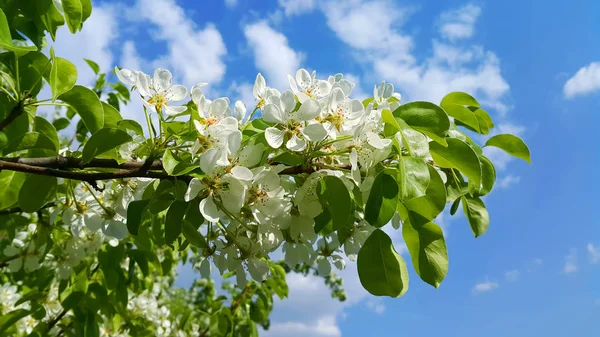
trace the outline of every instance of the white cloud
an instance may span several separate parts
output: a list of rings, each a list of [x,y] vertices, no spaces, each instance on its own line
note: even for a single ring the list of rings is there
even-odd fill
[[[600,248],[596,246],[595,247],[592,243],[588,243],[587,248],[588,254],[590,259],[590,263],[595,264],[596,264],[600,263]]]
[[[316,6],[316,0],[279,0],[278,3],[280,7],[282,7],[284,12],[286,16],[298,15],[312,11]]]
[[[533,263],[536,265],[543,265],[543,260],[541,258],[537,258],[533,260]]]
[[[505,275],[505,279],[508,281],[513,281],[511,282],[517,281],[520,275],[520,273],[519,271],[515,269],[516,270],[511,270],[506,272]]]
[[[247,113],[250,114],[256,105],[256,101],[253,95],[253,83],[246,82],[238,84],[235,80],[229,87],[227,91],[232,103],[238,100],[240,100],[245,104],[247,109],[248,109]]]
[[[453,40],[469,38],[474,34],[474,26],[478,17],[481,13],[481,8],[472,4],[468,4],[458,9],[448,11],[441,14],[440,19],[441,24],[440,29],[441,34],[446,38],[450,40]]]
[[[93,85],[96,76],[84,60],[84,58],[90,59],[97,63],[100,67],[102,72],[109,72],[113,66],[114,57],[110,49],[110,44],[117,38],[118,34],[117,19],[115,13],[115,9],[109,5],[94,5],[93,15],[84,23],[82,31],[75,34],[71,34],[65,25],[57,31],[56,42],[52,42],[49,38],[50,45],[54,47],[55,54],[72,62],[78,68],[78,84],[87,85]]]
[[[563,91],[565,98],[572,98],[579,95],[588,94],[600,90],[600,62],[593,62],[586,66],[580,68],[574,76],[567,80],[564,86]]]
[[[294,76],[304,58],[303,54],[294,50],[290,47],[286,36],[270,27],[265,21],[262,21],[244,26],[244,33],[249,45],[253,52],[256,66],[264,75],[267,81],[267,85],[280,89],[285,89],[289,87],[289,83],[287,79],[288,74]]]
[[[128,11],[127,20],[138,20],[155,25],[158,29],[150,34],[153,39],[166,42],[167,50],[159,49],[154,53],[160,56],[152,61],[153,68],[162,67],[172,70],[175,76],[181,80],[185,85],[190,86],[200,82],[219,83],[225,75],[226,67],[222,59],[228,53],[220,33],[214,25],[210,23],[206,24],[204,28],[199,28],[189,16],[187,16],[186,11],[173,0],[138,0],[135,7]]]
[[[350,82],[355,84],[355,86],[353,90],[352,91],[351,97],[356,99],[363,100],[371,96],[371,95],[362,90],[361,84],[361,80],[359,76],[352,74],[344,74],[343,77]]]
[[[294,321],[290,321],[282,323],[272,323],[268,331],[264,331],[259,335],[264,336],[279,336],[294,337],[296,336],[301,337],[305,336],[326,337],[341,337],[341,332],[335,321],[335,316],[328,315],[317,320],[314,324],[310,324]]]
[[[486,282],[479,283],[475,285],[473,289],[473,293],[477,293],[488,292],[498,288],[499,284],[495,282],[490,281],[486,281]]]
[[[565,264],[563,270],[564,273],[572,273],[576,272],[578,268],[577,266],[576,255],[576,251],[575,249],[571,249],[569,254],[565,257]]]
[[[496,184],[499,188],[504,189],[506,189],[512,185],[516,184],[520,182],[520,177],[518,176],[509,175],[500,179]]]
[[[225,0],[225,5],[229,8],[235,8],[237,6],[238,2],[238,0]]]
[[[367,308],[378,314],[383,314],[385,311],[385,305],[383,304],[383,300],[380,298],[369,298],[366,302],[366,304]]]

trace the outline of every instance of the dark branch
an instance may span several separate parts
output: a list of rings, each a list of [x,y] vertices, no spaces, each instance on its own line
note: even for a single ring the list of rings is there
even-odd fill
[[[55,157],[33,158],[4,158],[0,159],[3,161],[29,165],[34,166],[67,170],[72,169],[99,168],[141,169],[146,163],[141,161],[137,162],[131,162],[119,163],[115,160],[111,159],[94,159],[87,163],[83,163],[82,158],[66,157],[59,156]],[[157,160],[150,163],[150,165],[145,167],[148,170],[164,170],[161,162]]]
[[[4,210],[0,210],[0,216],[5,215],[16,213],[20,213],[24,211],[19,207],[15,207],[13,208],[6,209]],[[55,206],[56,204],[56,202],[52,202],[45,205],[39,210]]]
[[[23,105],[24,101],[30,97],[28,95],[27,97],[19,102],[12,108],[8,115],[4,120],[0,121],[0,131],[4,130],[3,129],[9,125],[18,117],[24,112]]]

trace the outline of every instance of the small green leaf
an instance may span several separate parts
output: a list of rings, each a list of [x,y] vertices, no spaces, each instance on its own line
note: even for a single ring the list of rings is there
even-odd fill
[[[54,120],[52,124],[53,124],[56,130],[59,131],[64,129],[69,126],[70,122],[70,120],[66,118],[60,118],[55,120]]]
[[[132,138],[125,131],[114,128],[104,128],[93,134],[87,142],[82,152],[82,157],[83,163],[88,163],[97,156],[116,148],[121,145],[132,141]]]
[[[73,88],[76,83],[78,75],[76,67],[66,59],[55,57],[52,47],[50,51],[52,63],[50,74],[49,83],[52,93],[52,100],[55,101],[57,97]]]
[[[188,206],[187,202],[176,200],[170,206],[167,212],[165,222],[165,241],[167,245],[172,244],[182,232],[182,221],[186,212]]]
[[[49,199],[50,201],[56,192],[57,184],[57,178],[48,176],[38,175],[28,175],[20,190],[18,198],[20,207],[23,211],[31,213],[41,209],[46,204]]]
[[[0,332],[4,332],[5,331],[11,327],[21,319],[31,314],[29,310],[21,309],[17,309],[4,314],[0,317]]]
[[[130,130],[134,132],[139,136],[144,137],[143,129],[139,123],[133,120],[129,120],[125,119],[126,120],[122,120],[118,121],[117,126],[118,128],[123,130],[125,131]]]
[[[320,180],[317,194],[322,205],[329,210],[332,223],[332,229],[336,230],[343,227],[349,223],[353,217],[353,208],[352,199],[346,186],[340,178],[333,176],[325,176]]]
[[[0,9],[0,47],[10,51],[14,52],[17,57],[23,56],[25,54],[31,51],[36,51],[38,47],[32,46],[18,46],[13,44],[9,26],[6,15],[2,9]]]
[[[84,60],[90,67],[94,72],[96,74],[98,74],[100,70],[100,69],[99,65],[95,62],[91,60],[84,58]]]
[[[430,179],[425,194],[423,196],[406,201],[405,204],[406,208],[423,216],[428,219],[433,220],[444,210],[446,203],[446,189],[443,181],[436,169],[429,165],[427,165],[429,172]]]
[[[392,176],[382,171],[375,179],[372,186],[365,208],[365,220],[373,226],[378,228],[383,226],[389,222],[395,213],[399,190],[398,184]]]
[[[371,98],[364,99],[362,103],[365,108],[367,108],[367,107],[374,99],[374,97],[369,97]]]
[[[459,197],[452,203],[450,211],[450,214],[453,215],[455,214],[460,204],[460,202],[461,198]]]
[[[428,167],[424,160],[420,158],[410,157],[400,157],[398,163],[399,167],[397,179],[400,190],[400,199],[405,201],[424,196],[430,181],[430,176]]]
[[[25,180],[25,174],[19,172],[4,170],[0,172],[0,186],[3,186],[0,189],[0,210],[5,209],[14,205],[18,201],[19,191]]]
[[[34,124],[33,131],[38,132],[44,134],[47,138],[51,140],[54,145],[54,149],[57,154],[59,150],[59,140],[56,128],[48,121],[44,118],[37,115],[34,119]]]
[[[443,106],[447,104],[456,104],[466,106],[480,107],[480,103],[474,98],[470,95],[466,93],[462,92],[451,92],[444,97],[441,102],[439,106]]]
[[[197,228],[192,225],[192,223],[187,220],[183,220],[182,228],[182,232],[186,239],[193,245],[200,248],[208,248],[208,245],[203,235],[199,232],[198,232]]]
[[[408,289],[409,282],[408,277],[408,272],[405,261],[396,251],[393,246],[392,241],[388,235],[380,229],[375,229],[358,252],[357,266],[360,281],[365,290],[376,296],[401,297]]]
[[[455,104],[446,104],[441,107],[446,111],[448,115],[470,127],[474,131],[481,133],[479,121],[477,117],[472,111],[465,107],[461,105]]]
[[[80,28],[83,21],[83,8],[81,0],[63,0],[62,3],[65,18],[68,26],[71,33],[75,34]]]
[[[414,268],[418,275],[427,283],[437,288],[446,276],[448,269],[448,259],[446,245],[441,228],[437,225],[419,214],[413,212],[409,212],[408,217],[403,220],[402,227],[402,234],[411,256]]]
[[[8,144],[4,150],[5,155],[18,151],[35,149],[46,150],[54,154],[57,154],[55,143],[49,138],[45,135],[39,132],[29,132],[22,135],[14,140]]]
[[[468,144],[458,139],[452,138],[447,138],[448,146],[444,147],[434,142],[430,142],[430,148],[431,154],[435,162],[439,167],[448,168],[455,168],[461,171],[469,180],[476,187],[480,186],[482,178],[482,170],[478,155],[475,152]]]
[[[524,160],[531,164],[530,152],[527,146],[519,137],[509,134],[499,134],[491,138],[486,142],[485,146],[493,146],[501,149],[513,156]]]
[[[84,337],[99,337],[100,335],[99,327],[96,321],[96,313],[92,311],[88,311],[87,315],[85,319],[84,333]]]
[[[73,110],[77,112],[80,116],[88,130],[93,134],[99,130],[104,126],[104,111],[101,102],[95,92],[85,87],[76,84],[72,89],[57,98],[70,105]]]
[[[104,128],[117,128],[119,123],[122,119],[121,115],[120,115],[119,111],[109,104],[102,102],[103,111],[104,115]]]
[[[128,231],[133,235],[138,235],[139,231],[139,227],[145,214],[146,207],[149,203],[151,199],[145,199],[141,200],[138,200],[130,202],[127,209],[127,223]]]
[[[481,155],[479,157],[482,167],[482,185],[478,192],[479,195],[482,196],[490,193],[494,185],[496,178],[496,173],[495,168],[491,161],[486,157]]]
[[[473,234],[478,237],[486,232],[489,225],[489,215],[485,206],[482,200],[478,197],[472,197],[468,194],[461,197],[463,206],[463,210],[468,220],[472,230]]]
[[[55,40],[56,34],[57,29],[65,23],[64,18],[60,12],[56,7],[52,1],[49,5],[45,13],[40,13],[40,20],[45,26],[53,41]]]
[[[296,154],[288,152],[284,152],[280,154],[273,157],[272,162],[275,163],[281,163],[290,166],[297,166],[301,165],[305,162],[304,161],[302,157]]]
[[[174,154],[171,150],[167,149],[164,154],[162,160],[165,171],[170,175],[174,176],[178,176],[186,174],[199,167],[197,164],[190,163],[185,161]]]
[[[402,119],[412,128],[425,134],[435,141],[443,145],[446,145],[445,137],[450,127],[450,121],[447,114],[441,107],[429,102],[422,102],[418,101],[402,105],[393,111],[393,115]]]
[[[79,30],[81,30],[84,22],[91,16],[92,12],[92,5],[91,0],[79,0],[81,1],[82,9],[82,23],[79,28]]]

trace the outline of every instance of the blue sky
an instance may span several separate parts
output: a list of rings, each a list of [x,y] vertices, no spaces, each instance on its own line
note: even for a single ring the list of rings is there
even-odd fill
[[[208,95],[215,97],[226,95],[252,104],[251,86],[258,71],[265,75],[268,84],[285,90],[287,76],[301,67],[316,71],[322,77],[341,72],[356,82],[355,96],[366,97],[382,79],[394,84],[405,100],[440,100],[445,93],[460,89],[474,94],[497,121],[499,132],[519,133],[531,147],[533,167],[495,152],[488,153],[499,169],[496,189],[486,200],[491,217],[490,230],[482,237],[474,240],[464,217],[444,215],[439,219],[447,236],[451,271],[437,291],[419,280],[413,271],[409,292],[401,299],[375,298],[361,290],[353,263],[343,273],[350,299],[344,304],[331,300],[320,279],[290,276],[291,298],[277,304],[268,336],[394,336],[398,335],[503,336],[597,336],[600,324],[600,232],[596,215],[600,184],[594,177],[600,166],[600,153],[595,141],[600,118],[598,114],[600,98],[600,1],[483,1],[289,0],[271,1],[229,0],[191,1],[155,0],[95,1],[95,11],[81,33],[71,37],[63,28],[55,45],[57,55],[70,59],[84,70],[83,56],[97,61],[105,72],[115,65],[150,71],[159,66],[171,69],[179,82],[189,86],[202,81],[211,83]],[[131,104],[122,113],[134,119],[139,113],[139,105]],[[80,71],[80,82],[89,83],[93,77],[90,71]],[[392,233],[393,240],[401,245],[401,233]],[[182,283],[194,276],[186,272]]]

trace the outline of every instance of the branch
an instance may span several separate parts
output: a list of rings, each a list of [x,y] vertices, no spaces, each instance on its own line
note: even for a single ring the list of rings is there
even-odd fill
[[[19,207],[15,207],[13,208],[6,209],[4,210],[0,210],[0,216],[5,215],[7,215],[15,213],[20,213],[24,211]],[[51,202],[41,207],[40,210],[43,209],[51,207],[56,206],[56,202]]]
[[[11,124],[14,120],[22,114],[24,110],[23,108],[23,104],[24,100],[22,100],[16,104],[11,110],[8,115],[4,120],[0,121],[0,131],[1,131],[6,127]]]
[[[188,182],[193,178],[188,175],[176,176],[171,176],[164,171],[162,162],[157,160],[149,162],[132,161],[123,163],[120,163],[112,159],[94,159],[87,163],[83,163],[82,159],[78,158],[57,156],[58,157],[28,158],[0,158],[0,170],[6,170],[57,177],[62,178],[83,181],[93,184],[97,181],[128,178],[178,179]],[[279,173],[283,175],[294,175],[304,173],[312,173],[317,170],[312,167],[295,166],[289,167]],[[87,168],[107,168],[124,169],[119,171],[108,172],[70,171],[75,168],[81,170]],[[344,169],[349,169],[349,165],[339,165],[331,168]]]

